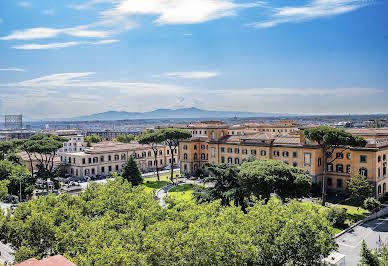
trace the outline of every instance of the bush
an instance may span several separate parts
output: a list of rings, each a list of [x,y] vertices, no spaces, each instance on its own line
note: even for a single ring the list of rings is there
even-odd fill
[[[333,207],[328,210],[327,215],[328,220],[335,226],[339,226],[344,225],[345,222],[347,218],[346,210],[343,208]]]
[[[381,203],[377,200],[374,198],[370,198],[372,197],[368,198],[364,201],[364,205],[365,209],[366,209],[372,212],[379,211],[381,208]]]

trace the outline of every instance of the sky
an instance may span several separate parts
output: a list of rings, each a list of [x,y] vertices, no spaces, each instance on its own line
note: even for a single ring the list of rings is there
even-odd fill
[[[73,117],[112,110],[119,111],[145,112],[160,108],[179,108],[194,107],[211,110],[306,114],[388,113],[388,0],[136,0],[0,0],[0,114],[23,114],[25,118],[36,119]]]

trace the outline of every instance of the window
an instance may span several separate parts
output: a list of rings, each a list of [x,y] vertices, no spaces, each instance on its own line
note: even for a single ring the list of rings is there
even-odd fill
[[[347,173],[351,173],[351,165],[347,165],[347,171],[346,169]]]
[[[341,159],[343,159],[343,153],[341,152],[337,152],[336,154],[336,158]]]
[[[221,152],[225,152],[225,148],[223,147],[221,147]]]
[[[381,177],[381,169],[382,168],[378,167],[378,177]]]
[[[304,165],[311,165],[311,155],[312,157],[311,153],[307,152],[305,152],[304,155]]]
[[[163,154],[163,150],[160,150],[159,153],[160,156],[164,155]]]
[[[381,194],[381,185],[378,185],[378,194]]]
[[[88,158],[88,163],[91,164],[92,160],[92,158]]]
[[[215,132],[213,130],[211,133],[211,139],[214,140],[215,138]]]
[[[205,160],[206,157],[204,153],[201,153],[201,160]]]
[[[383,183],[383,193],[387,192],[386,191],[386,183]]]
[[[185,152],[184,154],[184,160],[187,160],[188,158],[187,154]]]
[[[341,179],[337,179],[337,188],[342,188],[343,186],[343,180]]]
[[[247,149],[242,149],[242,154],[247,154],[247,152],[248,154]]]
[[[344,169],[342,164],[337,164],[336,167],[336,172],[343,173],[343,171]]]
[[[151,155],[151,151],[148,151],[148,157],[149,157],[153,156]],[[116,156],[115,155],[115,157],[116,157]]]
[[[239,154],[239,148],[235,148],[234,150],[235,154]]]
[[[118,171],[119,169],[119,165],[115,165],[115,170]]]
[[[197,145],[194,145],[194,150],[197,150]]]
[[[279,157],[280,156],[280,152],[276,150],[273,152],[273,153],[275,157]]]
[[[384,165],[383,169],[383,173],[382,173],[385,178],[386,174],[386,167]]]
[[[111,161],[112,159],[111,155],[108,155],[108,161]]]
[[[184,164],[184,170],[186,173],[187,169],[187,164]]]
[[[231,148],[229,148],[227,149],[228,153],[232,153],[233,151],[233,149]]]
[[[148,166],[152,166],[152,161],[148,161]]]
[[[329,188],[330,187],[332,187],[332,178],[328,178],[328,181],[327,179],[328,182],[327,181]]]
[[[383,161],[387,160],[386,159],[386,155],[384,153],[383,157]]]
[[[104,173],[105,171],[105,167],[101,167],[101,172]]]
[[[258,152],[254,149],[251,149],[251,153],[252,155],[256,155],[257,153]]]
[[[327,168],[328,172],[333,172],[333,164],[328,164],[327,166],[328,170]]]
[[[109,166],[108,168],[110,173],[112,170],[112,166]]]
[[[298,158],[298,152],[295,152],[295,150],[292,154],[293,159],[294,158]]]
[[[232,164],[233,162],[232,158],[230,157],[228,157],[228,164]]]
[[[379,154],[378,158],[378,162],[381,162],[381,156]]]
[[[322,164],[322,159],[320,158],[318,158],[318,166],[321,166]]]
[[[82,164],[85,164],[86,163],[86,159],[84,157],[82,160]]]
[[[362,163],[366,163],[367,161],[367,156],[365,155],[360,155],[360,162]]]
[[[235,158],[235,164],[240,164],[239,158]]]
[[[216,157],[216,148],[215,147],[211,147],[211,157],[214,157],[212,158]]]
[[[121,160],[125,160],[126,159],[126,155],[124,154],[121,155]]]
[[[260,156],[266,156],[266,151],[265,150],[261,150],[260,154],[262,155]]]
[[[195,160],[199,159],[197,158],[198,156],[195,152],[194,156],[194,160]]]
[[[287,151],[283,151],[282,155],[283,153],[283,157],[288,157],[289,156],[289,152]]]
[[[327,151],[326,156],[327,158],[331,158],[332,157],[332,153],[328,152]]]
[[[93,167],[91,170],[92,175],[96,174],[95,173],[95,169]]]
[[[363,167],[359,169],[359,174],[364,176],[367,177],[367,169]]]
[[[114,159],[115,161],[119,160],[119,155],[115,154],[117,155],[114,155]]]
[[[93,163],[98,163],[98,157],[93,157]]]
[[[101,156],[100,159],[101,162],[104,162],[104,156]]]
[[[298,163],[297,162],[293,162],[292,166],[293,164],[293,167],[298,167]]]
[[[223,155],[221,158],[221,163],[225,163],[225,157]]]

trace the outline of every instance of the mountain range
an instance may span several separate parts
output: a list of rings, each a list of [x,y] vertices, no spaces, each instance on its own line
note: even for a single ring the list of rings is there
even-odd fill
[[[287,114],[279,114],[256,112],[249,112],[227,111],[210,111],[192,107],[193,108],[169,109],[158,109],[153,111],[147,112],[136,112],[114,111],[110,111],[99,113],[92,114],[84,116],[75,117],[66,119],[66,120],[71,121],[107,121],[114,120],[137,119],[163,119],[196,118],[222,118],[245,117],[260,117],[283,116]]]

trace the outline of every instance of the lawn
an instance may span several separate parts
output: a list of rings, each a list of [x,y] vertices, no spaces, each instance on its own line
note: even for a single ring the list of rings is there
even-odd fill
[[[172,198],[175,199],[187,200],[188,201],[194,200],[192,196],[192,193],[196,185],[189,184],[186,184],[182,185],[175,187],[169,191],[168,195]]]

